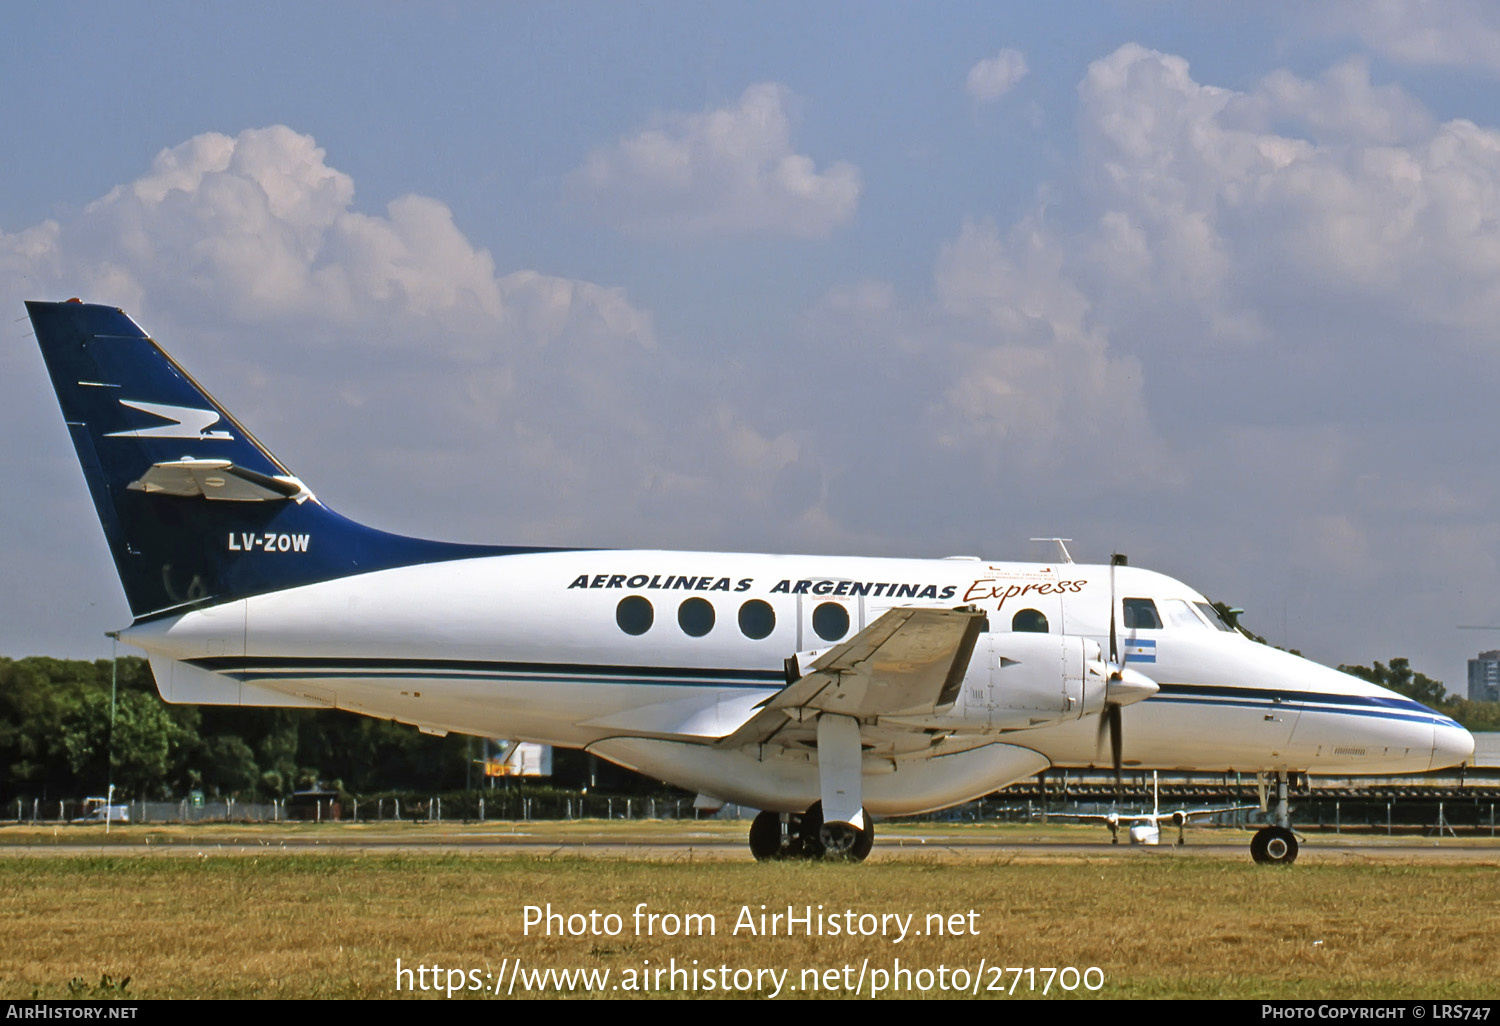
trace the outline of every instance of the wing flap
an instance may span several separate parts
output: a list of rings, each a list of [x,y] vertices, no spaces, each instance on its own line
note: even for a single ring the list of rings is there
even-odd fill
[[[761,710],[736,731],[718,743],[720,747],[736,747],[770,740],[789,723],[810,720],[811,714],[826,713],[868,721],[884,716],[921,715],[954,701],[980,634],[988,627],[982,612],[936,608],[903,608],[889,610],[864,630],[816,658],[807,674],[790,683],[764,704]]]

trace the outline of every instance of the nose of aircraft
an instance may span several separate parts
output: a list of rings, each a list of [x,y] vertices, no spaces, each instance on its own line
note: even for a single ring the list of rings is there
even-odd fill
[[[1475,749],[1475,740],[1470,732],[1451,720],[1434,725],[1433,754],[1430,768],[1434,770],[1458,765],[1467,761],[1472,757]]]
[[[1392,774],[1420,773],[1457,766],[1472,758],[1476,744],[1471,734],[1452,719],[1405,696],[1362,679],[1285,653],[1258,646],[1247,650],[1243,662],[1253,667],[1260,681],[1275,680],[1289,691],[1299,692],[1306,702],[1293,728],[1292,746],[1310,754],[1315,765],[1321,758],[1324,773],[1341,768],[1353,773]]]

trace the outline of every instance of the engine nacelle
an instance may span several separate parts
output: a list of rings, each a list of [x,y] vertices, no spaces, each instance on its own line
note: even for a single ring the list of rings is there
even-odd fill
[[[900,717],[902,723],[969,732],[1013,731],[1047,726],[1103,711],[1109,674],[1097,642],[1080,636],[1033,633],[986,633],[978,639],[958,696],[951,706],[926,717]]]

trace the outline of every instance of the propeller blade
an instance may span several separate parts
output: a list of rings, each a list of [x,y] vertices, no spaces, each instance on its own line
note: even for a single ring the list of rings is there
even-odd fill
[[[1112,554],[1110,568],[1110,609],[1109,632],[1109,652],[1111,666],[1118,668],[1121,664],[1118,653],[1116,621],[1116,606],[1115,575],[1116,557]]]
[[[1100,713],[1098,734],[1096,742],[1096,752],[1102,752],[1106,733],[1109,735],[1111,762],[1118,791],[1122,779],[1121,775],[1123,756],[1123,743],[1121,705],[1116,703],[1108,703]]]
[[[1112,553],[1110,563],[1109,665],[1109,671],[1105,705],[1100,714],[1099,732],[1096,744],[1096,752],[1102,752],[1105,733],[1110,737],[1111,764],[1114,772],[1117,793],[1122,785],[1121,771],[1123,759],[1122,706],[1149,697],[1157,691],[1155,683],[1133,672],[1128,680],[1125,662],[1120,653],[1117,619],[1116,568],[1124,558],[1117,553]],[[1110,701],[1111,696],[1125,701]]]
[[[1119,784],[1121,776],[1123,740],[1121,706],[1117,704],[1111,704],[1107,710],[1107,717],[1110,723],[1112,764],[1117,784]]]

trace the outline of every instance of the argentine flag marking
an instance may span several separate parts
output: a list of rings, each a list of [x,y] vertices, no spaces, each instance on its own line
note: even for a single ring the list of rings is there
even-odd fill
[[[1156,640],[1127,640],[1124,646],[1125,662],[1153,663],[1156,661]]]

